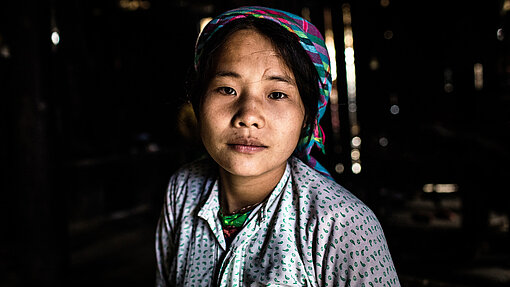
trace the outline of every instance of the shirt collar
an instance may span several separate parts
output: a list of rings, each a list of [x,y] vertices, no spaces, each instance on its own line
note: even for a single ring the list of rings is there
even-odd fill
[[[219,202],[219,176],[215,174],[214,183],[212,186],[207,199],[202,206],[198,214],[201,217],[207,220],[210,215],[210,211],[212,211],[215,217],[220,207]],[[292,157],[286,162],[286,167],[284,173],[269,197],[267,201],[269,205],[276,199],[286,185],[291,173],[290,161],[294,158]]]
[[[259,213],[259,214],[261,221],[266,220],[269,215],[268,211],[269,211],[271,206],[275,203],[280,196],[286,185],[287,185],[290,178],[291,170],[290,163],[289,165],[290,158],[287,162],[285,171],[283,175],[278,183],[271,193],[271,194],[267,200],[267,201],[262,204],[260,208],[260,213],[258,212],[253,212],[255,213]]]
[[[204,203],[200,209],[198,213],[198,217],[204,219],[208,224],[216,237],[220,245],[225,248],[225,243],[224,238],[222,235],[222,228],[221,223],[217,216],[220,208],[219,199],[219,184],[218,175],[213,179],[214,183],[211,188],[207,199]]]
[[[214,177],[214,183],[210,189],[207,199],[198,212],[198,216],[206,221],[222,246],[224,245],[224,238],[219,234],[222,234],[222,228],[221,223],[218,217],[218,213],[220,209],[219,192],[219,176]],[[286,164],[285,172],[276,186],[271,193],[267,200],[255,209],[253,211],[250,215],[247,221],[251,220],[251,217],[258,216],[259,220],[263,221],[269,217],[268,212],[270,208],[277,200],[287,184],[290,178],[291,168],[289,163],[291,159],[289,159]]]

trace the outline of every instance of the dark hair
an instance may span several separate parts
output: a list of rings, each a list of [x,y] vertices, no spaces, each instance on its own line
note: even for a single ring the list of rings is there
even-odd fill
[[[252,17],[248,17],[233,21],[227,24],[215,33],[211,37],[204,47],[196,71],[193,68],[188,75],[187,84],[187,94],[199,121],[199,110],[204,94],[212,75],[213,61],[215,57],[215,53],[233,33],[246,29],[254,29],[269,38],[286,64],[294,74],[296,82],[305,110],[305,126],[301,133],[301,138],[312,132],[318,112],[319,91],[318,80],[318,74],[311,60],[299,42],[298,36],[290,32],[278,24],[270,20],[263,19]]]

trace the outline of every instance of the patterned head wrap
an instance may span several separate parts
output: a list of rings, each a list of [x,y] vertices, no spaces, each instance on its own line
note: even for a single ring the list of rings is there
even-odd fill
[[[318,122],[324,115],[331,90],[332,82],[329,57],[324,40],[321,34],[315,26],[306,20],[296,15],[280,10],[270,8],[255,6],[251,6],[230,10],[218,16],[209,22],[202,32],[196,44],[194,65],[196,70],[204,47],[213,34],[227,24],[238,19],[252,17],[270,20],[280,25],[299,38],[299,42],[310,58],[318,74],[319,78],[318,84],[320,93],[318,104],[318,111],[312,132],[300,140],[294,152],[294,154],[309,166],[313,168],[331,179],[331,177],[328,171],[310,155],[312,149],[314,145],[321,149],[324,154],[324,133]]]

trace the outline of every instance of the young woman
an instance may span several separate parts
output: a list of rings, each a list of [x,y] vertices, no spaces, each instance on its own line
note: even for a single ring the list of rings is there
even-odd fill
[[[309,155],[313,145],[323,149],[323,137],[319,122],[325,110],[331,87],[329,59],[322,36],[312,24],[297,16],[283,11],[261,7],[244,7],[223,13],[208,24],[197,41],[194,73],[190,81],[190,98],[197,116],[201,138],[210,157],[185,165],[172,176],[157,229],[156,248],[158,267],[157,286],[400,286],[381,226],[371,210],[352,194],[334,181],[323,167]]]

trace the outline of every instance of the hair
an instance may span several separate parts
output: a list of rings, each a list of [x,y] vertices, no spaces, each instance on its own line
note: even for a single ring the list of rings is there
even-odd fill
[[[186,83],[188,100],[191,102],[197,118],[199,120],[199,110],[208,85],[213,73],[214,61],[217,52],[231,35],[238,31],[246,29],[253,29],[268,37],[285,63],[294,75],[299,93],[305,109],[305,125],[301,132],[300,140],[312,132],[318,112],[319,90],[318,82],[319,76],[311,60],[299,42],[298,36],[290,32],[280,25],[270,20],[257,18],[250,16],[245,18],[240,19],[230,22],[213,34],[204,47],[196,69],[190,69]]]

